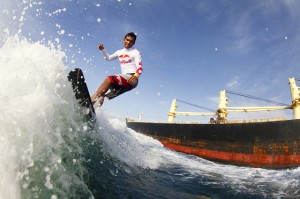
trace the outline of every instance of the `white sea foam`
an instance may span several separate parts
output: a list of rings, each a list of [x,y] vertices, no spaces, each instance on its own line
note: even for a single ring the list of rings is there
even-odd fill
[[[99,127],[101,130],[99,134],[99,139],[103,140],[105,144],[104,150],[107,150],[111,155],[116,157],[124,162],[130,166],[138,166],[144,168],[148,168],[155,169],[160,167],[162,163],[162,159],[161,154],[158,150],[164,150],[162,144],[158,141],[153,139],[153,138],[142,135],[132,130],[127,128],[126,123],[124,118],[119,118],[103,111],[97,111],[98,123]]]
[[[0,152],[1,162],[0,170],[1,180],[1,195],[18,197],[19,193],[18,188],[18,181],[16,172],[16,168],[20,160],[29,167],[33,165],[32,155],[33,151],[33,141],[35,134],[44,130],[47,123],[46,113],[54,107],[50,100],[55,100],[54,93],[48,93],[53,90],[52,83],[58,78],[54,68],[63,68],[61,60],[63,54],[48,49],[38,44],[30,44],[25,40],[20,40],[17,36],[8,39],[0,50],[0,65],[1,69],[0,78],[1,85],[0,90],[0,104],[1,148]],[[22,172],[17,175],[22,178],[26,173],[26,169]],[[46,142],[48,140],[40,140]],[[59,69],[60,73],[63,70]],[[2,197],[5,198],[12,198],[10,197]],[[48,66],[55,66],[53,68]]]
[[[68,179],[73,175],[64,169],[61,163],[62,155],[68,148],[70,155],[80,152],[80,148],[76,142],[72,142],[83,130],[84,124],[74,120],[78,114],[76,111],[76,103],[71,86],[67,79],[66,67],[63,62],[64,53],[54,48],[44,46],[37,42],[31,43],[17,36],[7,38],[4,44],[0,49],[0,103],[0,124],[1,128],[0,135],[0,174],[1,178],[0,183],[0,198],[20,198],[20,188],[25,190],[32,186],[40,181],[44,183],[44,187],[39,187],[39,190],[59,189],[57,184],[70,184],[70,179],[66,180],[61,179],[52,183],[52,175],[56,176],[61,175],[63,171]],[[46,196],[51,193],[44,190],[44,195],[39,196]],[[77,167],[80,170],[80,161],[76,161]],[[30,190],[30,194],[35,195],[35,191]],[[73,164],[71,157],[68,164]]]
[[[37,17],[41,15],[42,9],[37,8],[42,2],[33,0],[24,1],[14,0],[3,0],[0,6],[0,86],[0,177],[0,198],[6,198],[15,199],[24,197],[29,198],[67,198],[78,190],[86,196],[94,198],[80,176],[83,171],[82,164],[83,159],[80,155],[82,151],[79,138],[90,130],[78,115],[77,105],[71,85],[67,78],[66,54],[60,48],[59,39],[45,40],[44,38],[36,42],[32,42],[37,39],[30,38],[31,32],[27,38],[23,34],[24,23],[31,28],[35,28]],[[40,33],[44,36],[49,31],[41,29]],[[26,14],[29,11],[33,11],[33,15]],[[64,34],[65,30],[60,30],[60,34]],[[26,23],[28,19],[32,20],[27,24]],[[61,10],[66,13],[66,8]],[[61,14],[57,11],[56,15]]]

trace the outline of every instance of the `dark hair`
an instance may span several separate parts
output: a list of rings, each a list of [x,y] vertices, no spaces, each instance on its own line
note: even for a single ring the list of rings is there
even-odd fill
[[[134,42],[135,42],[137,37],[135,33],[134,32],[130,32],[126,34],[124,38],[124,39],[128,36],[134,38]]]

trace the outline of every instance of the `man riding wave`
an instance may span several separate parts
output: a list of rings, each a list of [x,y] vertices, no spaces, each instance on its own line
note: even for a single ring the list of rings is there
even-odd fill
[[[140,52],[135,48],[133,47],[135,43],[136,39],[136,35],[132,32],[126,34],[123,40],[124,44],[124,49],[118,50],[110,56],[105,50],[103,44],[99,44],[98,48],[102,53],[107,61],[114,60],[119,58],[121,69],[121,74],[119,74],[108,76],[106,78],[97,90],[91,97],[93,105],[98,99],[100,107],[103,103],[106,95],[110,99],[111,99],[123,93],[133,89],[138,85],[138,80],[143,70],[142,65],[142,60]],[[108,94],[106,94],[109,88],[112,91]]]

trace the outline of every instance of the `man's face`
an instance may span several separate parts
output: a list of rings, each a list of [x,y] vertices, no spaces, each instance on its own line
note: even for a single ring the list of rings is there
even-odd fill
[[[127,36],[124,40],[123,38],[124,46],[127,50],[128,49],[132,47],[135,43],[134,38],[129,36]]]

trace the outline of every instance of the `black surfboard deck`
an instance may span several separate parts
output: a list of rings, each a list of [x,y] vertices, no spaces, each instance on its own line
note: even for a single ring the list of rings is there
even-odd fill
[[[73,89],[75,96],[76,99],[78,100],[81,107],[85,108],[86,112],[84,112],[88,115],[89,119],[95,120],[96,118],[96,116],[94,108],[92,104],[90,96],[87,85],[86,84],[84,76],[81,69],[79,68],[77,68],[69,72],[68,79],[72,84]]]

